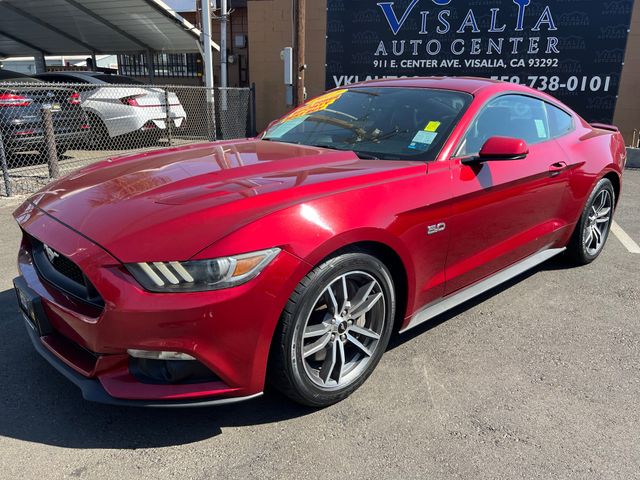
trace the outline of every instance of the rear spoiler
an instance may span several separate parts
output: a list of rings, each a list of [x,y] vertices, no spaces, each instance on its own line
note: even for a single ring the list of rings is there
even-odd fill
[[[602,123],[591,123],[590,125],[594,128],[604,130],[615,132],[619,132],[619,128],[615,126]]]

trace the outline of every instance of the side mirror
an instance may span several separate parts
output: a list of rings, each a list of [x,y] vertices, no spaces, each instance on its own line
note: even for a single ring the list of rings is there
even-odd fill
[[[483,163],[489,161],[496,161],[519,160],[524,159],[529,153],[529,148],[524,140],[515,138],[494,136],[489,139],[484,143],[477,157],[471,157],[463,160],[463,164]]]

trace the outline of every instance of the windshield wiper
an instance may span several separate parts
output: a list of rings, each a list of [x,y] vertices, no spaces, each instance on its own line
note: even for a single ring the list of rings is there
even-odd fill
[[[291,144],[302,145],[302,143],[301,142],[293,141],[287,141],[274,138],[271,138],[265,137],[260,140],[265,141],[280,143],[287,143]]]
[[[379,160],[379,158],[371,154],[350,149],[339,148],[335,146],[327,144],[314,144],[309,146],[321,148],[325,148],[338,151],[353,151],[360,159],[369,160]]]
[[[378,157],[368,153],[356,151],[357,150],[352,150],[360,159],[367,160],[381,160]]]
[[[382,140],[386,140],[394,137],[395,136],[402,134],[409,133],[409,129],[401,130],[396,128],[396,129],[390,131],[384,134],[381,134],[377,136],[369,135],[372,137],[368,140],[375,142],[379,142]]]

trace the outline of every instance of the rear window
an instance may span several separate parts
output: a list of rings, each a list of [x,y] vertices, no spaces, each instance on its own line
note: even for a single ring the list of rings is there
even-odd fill
[[[112,84],[138,84],[142,85],[144,83],[130,77],[125,76],[102,74],[94,75],[94,78]]]
[[[547,104],[547,109],[549,116],[551,134],[553,138],[562,136],[572,131],[574,127],[573,117],[557,107]]]

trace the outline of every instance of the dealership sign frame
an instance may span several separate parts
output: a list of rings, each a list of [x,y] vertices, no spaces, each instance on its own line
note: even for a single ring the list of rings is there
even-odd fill
[[[612,123],[624,61],[634,0],[469,0],[402,0],[386,1],[364,0],[327,0],[327,42],[326,87],[330,89],[370,79],[422,76],[478,76],[525,84],[556,96],[590,121]]]

